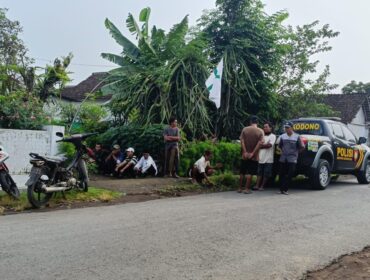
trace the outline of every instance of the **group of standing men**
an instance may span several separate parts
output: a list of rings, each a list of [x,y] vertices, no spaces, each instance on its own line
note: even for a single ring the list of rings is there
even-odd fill
[[[280,194],[288,195],[288,190],[291,185],[292,179],[295,174],[296,166],[299,152],[303,151],[304,145],[300,136],[293,131],[293,125],[290,121],[284,124],[285,133],[277,140],[275,135],[272,133],[273,129],[272,125],[266,121],[263,126],[263,130],[258,127],[258,119],[255,115],[250,118],[250,125],[242,130],[240,137],[242,156],[240,171],[240,182],[239,193],[251,194],[252,177],[257,174],[257,182],[254,190],[262,191],[272,176],[274,163],[275,151],[275,145],[277,142],[281,152],[279,160],[280,167],[279,176]],[[246,181],[244,185],[244,180],[246,176]]]

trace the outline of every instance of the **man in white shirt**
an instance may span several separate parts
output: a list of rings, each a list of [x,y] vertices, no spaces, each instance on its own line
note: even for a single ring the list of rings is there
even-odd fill
[[[150,175],[151,176],[156,176],[158,172],[157,167],[153,159],[146,150],[145,152],[144,150],[143,155],[135,166],[134,169],[135,170],[137,175],[142,176]]]
[[[212,156],[211,152],[207,150],[208,151],[205,151],[203,156],[195,162],[193,167],[191,171],[192,182],[202,184],[204,179],[208,185],[212,185],[212,184],[209,180],[208,176],[212,175],[214,171],[213,167],[210,164],[210,160]]]
[[[264,139],[259,144],[259,157],[258,172],[257,170],[258,175],[257,179],[256,188],[253,190],[258,190],[263,191],[266,184],[272,175],[272,171],[274,159],[274,152],[275,148],[276,136],[272,132],[272,126],[269,122],[265,123],[263,128],[264,132]]]

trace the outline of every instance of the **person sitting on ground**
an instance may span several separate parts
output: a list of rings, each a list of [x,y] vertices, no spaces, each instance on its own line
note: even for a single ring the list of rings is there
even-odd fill
[[[89,152],[89,156],[93,159],[93,162],[97,165],[98,173],[103,174],[105,171],[105,164],[106,164],[105,160],[109,152],[102,147],[104,146],[100,143],[96,143],[95,147],[91,151],[91,155]]]
[[[104,170],[104,174],[113,174],[118,164],[119,165],[124,159],[124,155],[121,151],[120,145],[116,144],[113,147],[112,151],[105,160],[105,165],[103,169]]]
[[[208,177],[212,175],[214,172],[214,170],[221,167],[221,164],[217,164],[217,166],[213,168],[210,164],[210,159],[212,158],[212,154],[210,150],[206,150],[201,158],[196,161],[193,166],[191,170],[192,183],[196,184],[196,182],[202,185],[204,180],[208,186],[212,186],[213,185],[210,181]]]
[[[122,163],[118,164],[115,170],[118,177],[125,177],[123,176],[131,177],[135,177],[134,167],[137,163],[137,158],[134,154],[134,149],[131,147],[126,150],[126,157],[124,161]]]
[[[135,164],[134,171],[135,171],[137,176],[144,177],[148,175],[151,176],[156,176],[158,172],[157,166],[156,165],[153,159],[150,155],[148,151],[144,151],[142,156],[136,165]]]

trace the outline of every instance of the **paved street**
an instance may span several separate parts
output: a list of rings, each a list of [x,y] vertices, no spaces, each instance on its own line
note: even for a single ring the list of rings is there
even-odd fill
[[[273,190],[246,195],[231,192],[172,199],[156,200],[142,203],[41,213],[23,214],[0,217],[0,278],[6,280],[76,279],[83,280],[105,279],[109,280],[130,279],[299,279],[306,270],[316,268],[343,254],[359,250],[370,243],[370,187],[355,183],[339,182],[322,192],[305,189],[293,190],[290,196],[277,195]]]

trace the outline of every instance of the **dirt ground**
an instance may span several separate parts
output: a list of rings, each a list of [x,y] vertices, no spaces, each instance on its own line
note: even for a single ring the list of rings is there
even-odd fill
[[[333,262],[332,264],[320,270],[313,272],[308,273],[304,279],[311,280],[350,280],[370,279],[370,247],[366,247],[363,251],[348,255],[346,255]]]
[[[145,195],[152,194],[161,189],[177,185],[180,183],[185,183],[190,181],[185,178],[173,179],[175,178],[165,178],[159,177],[139,179],[117,179],[113,177],[108,177],[93,175],[90,179],[90,184],[98,188],[102,188],[110,190],[124,193],[129,196],[140,195]]]

